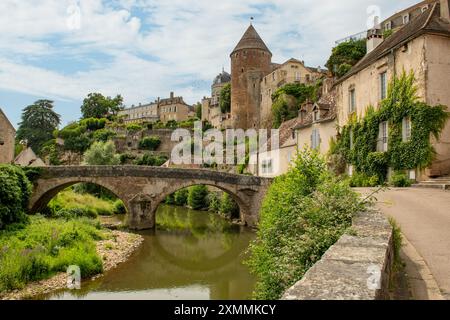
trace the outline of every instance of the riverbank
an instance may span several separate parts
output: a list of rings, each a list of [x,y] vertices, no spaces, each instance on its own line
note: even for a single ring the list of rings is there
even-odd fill
[[[86,280],[85,281],[93,280],[103,276],[103,274],[113,269],[128,259],[141,245],[143,241],[143,237],[139,235],[122,231],[115,230],[113,231],[106,231],[106,239],[102,240],[96,242],[96,249],[97,255],[103,260],[103,273]],[[58,273],[58,274],[48,279],[34,282],[28,284],[22,289],[13,291],[0,295],[0,300],[20,300],[31,299],[36,296],[49,294],[54,291],[63,289],[67,287],[67,277],[66,273]]]

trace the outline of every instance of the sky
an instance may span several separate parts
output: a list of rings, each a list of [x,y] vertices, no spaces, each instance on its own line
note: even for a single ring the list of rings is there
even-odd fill
[[[273,62],[281,63],[292,57],[305,61],[306,65],[315,67],[324,66],[336,41],[349,35],[365,31],[375,15],[386,18],[398,11],[418,2],[418,0],[235,0],[0,0],[0,106],[16,127],[20,120],[22,109],[39,99],[50,99],[55,101],[55,109],[62,117],[62,125],[79,119],[81,102],[90,92],[99,92],[108,96],[122,95],[126,105],[151,102],[158,97],[168,97],[172,90],[176,96],[183,96],[187,103],[193,104],[210,95],[210,87],[214,78],[223,69],[230,71],[230,54],[254,17],[253,24],[273,54]]]

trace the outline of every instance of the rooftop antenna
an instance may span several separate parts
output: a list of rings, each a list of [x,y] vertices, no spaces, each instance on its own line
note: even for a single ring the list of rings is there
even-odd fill
[[[250,17],[250,21],[251,19],[250,24],[251,26],[254,20],[254,17]]]

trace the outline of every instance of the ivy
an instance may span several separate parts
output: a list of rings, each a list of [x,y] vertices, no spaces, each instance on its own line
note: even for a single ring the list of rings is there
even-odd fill
[[[408,74],[404,71],[401,76],[392,80],[389,85],[387,98],[381,102],[380,108],[376,111],[372,106],[368,107],[365,117],[361,119],[351,118],[348,125],[341,128],[339,137],[332,146],[331,154],[340,156],[348,163],[354,165],[357,172],[370,176],[378,176],[380,181],[384,181],[389,167],[397,171],[419,168],[430,166],[434,158],[435,152],[430,139],[432,135],[437,139],[443,129],[450,114],[443,105],[431,106],[419,101],[413,71]],[[388,152],[377,152],[377,145],[379,133],[379,124],[385,121],[389,122]],[[411,119],[411,137],[407,142],[403,141],[403,120],[406,116]]]

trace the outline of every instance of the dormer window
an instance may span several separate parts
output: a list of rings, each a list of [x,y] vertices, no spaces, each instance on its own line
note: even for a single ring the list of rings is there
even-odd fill
[[[421,10],[423,11],[421,12],[424,12],[430,8],[428,7],[430,6],[426,5],[424,6],[423,6]]]
[[[405,24],[409,23],[410,19],[410,17],[409,13],[404,15],[403,16],[403,24]]]
[[[313,114],[314,122],[316,122],[320,120],[320,113],[319,109],[316,108],[314,111],[314,116]]]
[[[385,23],[384,27],[385,31],[391,30],[392,28],[392,21],[389,21]]]

